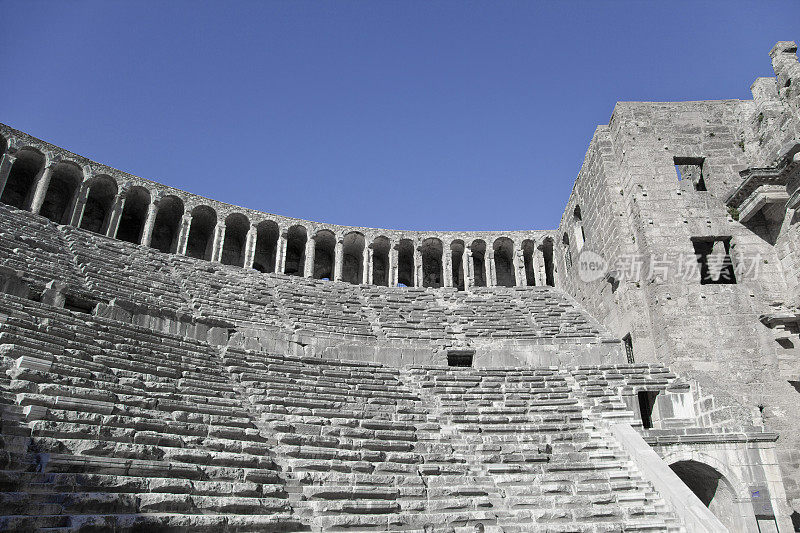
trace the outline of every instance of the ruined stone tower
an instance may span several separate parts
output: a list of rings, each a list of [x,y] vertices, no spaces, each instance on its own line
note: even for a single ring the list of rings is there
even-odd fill
[[[0,372],[3,452],[0,467],[0,530],[226,531],[792,531],[800,525],[800,300],[797,217],[800,200],[800,71],[794,42],[779,42],[770,53],[776,77],[755,80],[752,99],[669,103],[618,102],[607,126],[597,127],[557,230],[422,232],[345,227],[272,215],[216,202],[104,166],[0,124]]]

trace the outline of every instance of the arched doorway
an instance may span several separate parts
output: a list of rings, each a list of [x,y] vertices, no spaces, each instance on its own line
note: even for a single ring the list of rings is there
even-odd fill
[[[16,159],[12,165],[4,188],[0,197],[0,202],[21,209],[27,209],[30,204],[31,198],[36,181],[42,171],[45,160],[42,154],[31,149],[22,149],[17,152]]]
[[[363,257],[365,245],[365,238],[361,233],[355,232],[351,232],[344,236],[342,250],[343,255],[342,262],[342,281],[354,284],[361,284],[363,271]]]
[[[402,285],[408,287],[414,287],[414,242],[408,239],[401,239],[397,246],[398,256],[398,285]]]
[[[373,242],[372,246],[373,250],[372,263],[372,282],[374,285],[389,286],[389,264],[390,242],[388,238],[384,236],[378,236]]]
[[[184,211],[184,205],[181,199],[175,196],[170,195],[161,199],[158,204],[158,208],[152,231],[151,243],[151,247],[165,253],[175,253],[177,249],[177,239]]]
[[[426,238],[421,245],[422,271],[422,286],[437,288],[443,286],[443,245],[441,240],[437,238]]]
[[[453,287],[461,291],[465,290],[464,264],[463,257],[464,259],[465,243],[461,240],[454,240],[450,246],[451,260]]]
[[[335,251],[336,241],[334,233],[329,230],[324,229],[318,231],[314,238],[314,262],[312,274],[313,279],[333,280],[334,276],[335,260]]]
[[[481,238],[473,241],[470,247],[472,253],[473,269],[473,282],[475,287],[483,287],[487,286],[485,261],[486,243]]]
[[[494,241],[493,246],[495,273],[497,286],[512,287],[516,285],[516,276],[514,264],[514,243],[510,238],[504,237],[500,237]]]
[[[555,286],[555,270],[553,258],[553,240],[551,237],[547,237],[543,240],[542,249],[542,256],[544,261],[545,271],[545,284],[549,286]]]
[[[96,233],[105,234],[108,226],[115,198],[118,190],[116,182],[110,176],[97,176],[90,182],[87,198],[83,209],[83,213],[79,227]]]
[[[267,220],[258,224],[253,268],[261,272],[271,273],[275,271],[278,237],[279,239],[279,228],[277,223],[271,220]]]
[[[287,233],[287,240],[284,273],[289,275],[304,276],[305,252],[305,247],[308,236],[306,228],[300,224],[290,227]]]
[[[233,213],[226,218],[225,223],[225,233],[223,243],[221,262],[227,265],[244,266],[246,242],[250,226],[249,219],[244,215],[240,213]]]
[[[146,220],[151,198],[150,193],[147,189],[138,186],[134,186],[125,194],[125,202],[121,216],[116,236],[117,239],[137,244],[141,242],[142,231]]]
[[[186,254],[187,256],[199,259],[210,260],[212,252],[214,237],[217,221],[217,214],[210,206],[197,206],[192,211],[192,219],[187,241]]]
[[[695,460],[682,460],[671,464],[670,467],[675,473],[726,527],[733,531],[739,531],[740,522],[737,518],[740,512],[736,501],[736,494],[731,484],[721,473],[711,466]]]
[[[39,213],[57,224],[63,224],[68,223],[80,184],[83,180],[83,173],[77,165],[72,163],[60,163],[53,170],[49,185]]]

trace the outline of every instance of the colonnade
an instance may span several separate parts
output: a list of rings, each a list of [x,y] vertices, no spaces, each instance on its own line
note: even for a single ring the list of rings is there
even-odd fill
[[[222,218],[214,208],[205,204],[190,206],[179,196],[128,183],[119,184],[111,176],[100,174],[84,179],[85,170],[71,161],[51,161],[41,152],[28,149],[11,151],[0,145],[0,201],[47,217],[56,223],[69,224],[113,238],[151,247],[163,251],[268,272],[361,284],[416,287],[453,287],[461,289],[484,286],[554,285],[552,238],[515,240],[506,236],[494,237],[490,242],[479,236],[468,242],[460,238],[447,241],[435,236],[423,236],[415,233],[398,237],[382,235],[370,236],[356,230],[315,229],[316,223],[282,225],[272,219],[253,223],[244,213],[234,212]]]

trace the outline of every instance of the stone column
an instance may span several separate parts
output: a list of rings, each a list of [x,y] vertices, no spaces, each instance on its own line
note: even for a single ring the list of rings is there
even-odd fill
[[[416,287],[424,287],[423,272],[423,266],[421,250],[420,246],[416,245],[414,249],[413,261],[414,285]]]
[[[305,251],[304,277],[309,278],[313,278],[314,271],[315,251],[315,238],[311,237],[307,239]]]
[[[526,285],[525,272],[525,265],[524,260],[523,253],[521,249],[517,249],[515,244],[514,255],[514,268],[516,279],[516,286],[521,287]]]
[[[151,243],[155,220],[157,215],[159,201],[160,199],[158,195],[153,195],[149,205],[147,215],[143,229],[140,244],[149,247]]]
[[[398,251],[396,245],[392,246],[390,244],[389,259],[389,287],[396,287],[398,284]]]
[[[245,253],[244,264],[244,268],[251,268],[253,267],[256,250],[257,238],[257,227],[255,224],[251,224],[246,239]]]
[[[226,226],[223,221],[218,221],[215,228],[213,246],[210,261],[221,262],[222,252],[223,250]]]
[[[452,251],[443,248],[442,255],[443,255],[442,266],[443,283],[444,287],[453,287],[452,266]]]
[[[79,185],[73,207],[69,219],[69,224],[75,227],[79,227],[84,211],[85,205],[87,201],[89,188],[86,181],[84,181]]]
[[[369,283],[369,275],[370,267],[372,264],[372,249],[368,246],[364,246],[364,251],[362,257],[364,265],[361,269],[361,282],[364,286]]]
[[[56,163],[51,163],[43,169],[43,171],[36,181],[35,189],[34,192],[30,207],[30,211],[35,214],[39,213],[45,199]]]
[[[177,241],[176,253],[185,256],[187,252],[188,239],[192,221],[192,213],[185,213],[182,218]]]
[[[541,286],[545,285],[544,280],[542,269],[544,264],[543,251],[537,246],[535,246],[533,251],[532,258],[532,265],[534,273],[534,282],[536,286]]]
[[[494,286],[494,256],[493,249],[487,244],[487,248],[484,254],[484,260],[485,274],[486,286],[489,287]]]
[[[374,251],[371,244],[365,248],[365,252],[366,256],[365,262],[364,283],[370,285],[374,284],[373,275],[373,271]]]
[[[12,167],[17,157],[8,152],[3,154],[2,159],[0,159],[0,196],[2,196],[4,189]]]
[[[106,237],[115,238],[118,230],[121,217],[126,201],[126,196],[127,190],[123,190],[118,192],[115,198],[110,216],[106,233]]]
[[[462,260],[463,264],[464,272],[464,279],[465,291],[474,286],[474,269],[473,252],[469,247],[465,247],[464,255]]]
[[[335,260],[334,281],[341,281],[342,277],[343,261],[343,240],[338,238],[335,247]]]
[[[277,245],[276,258],[275,273],[284,274],[285,256],[288,234],[289,233],[285,230],[280,233]]]

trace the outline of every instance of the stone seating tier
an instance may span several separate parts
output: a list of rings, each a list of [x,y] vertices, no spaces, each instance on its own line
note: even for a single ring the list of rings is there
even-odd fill
[[[357,285],[262,272],[160,252],[151,248],[116,240],[74,227],[56,225],[43,217],[0,204],[0,221],[4,229],[0,233],[0,264],[21,272],[24,280],[38,295],[53,279],[64,283],[66,293],[94,302],[112,302],[133,313],[207,319],[236,328],[274,328],[287,332],[306,332],[315,336],[344,335],[373,341],[377,339],[421,341],[434,346],[485,339],[587,343],[609,339],[608,334],[560,290],[552,287],[477,287],[466,293],[450,288],[406,288]]]
[[[0,478],[0,528],[18,531],[47,528],[63,531],[89,529],[197,531],[361,531],[470,529],[480,522],[489,531],[679,531],[679,523],[608,432],[597,424],[578,380],[594,374],[588,369],[525,368],[477,370],[440,367],[389,368],[375,363],[268,354],[203,342],[4,294],[0,298],[0,349],[3,386],[2,435],[5,451]],[[636,379],[637,369],[622,366],[611,371]],[[660,369],[648,367],[648,375],[657,375]]]

